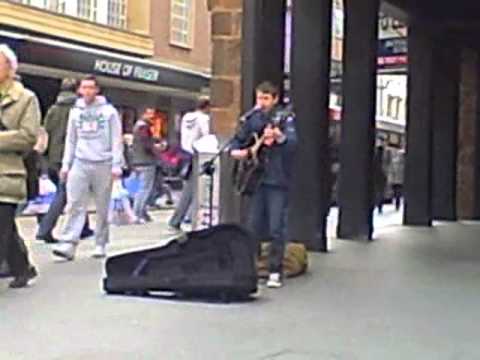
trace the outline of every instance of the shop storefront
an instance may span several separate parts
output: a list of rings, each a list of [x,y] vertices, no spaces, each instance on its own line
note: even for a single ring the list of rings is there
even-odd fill
[[[9,31],[0,30],[0,43],[7,43],[15,50],[19,58],[20,66],[19,72],[24,83],[38,94],[43,112],[53,103],[58,92],[59,84],[62,78],[71,76],[79,78],[86,74],[93,74],[97,76],[102,86],[103,93],[124,114],[127,131],[131,122],[139,116],[138,112],[147,105],[156,108],[167,116],[172,124],[178,114],[191,108],[196,98],[200,95],[208,92],[209,82],[209,76],[204,74],[122,54],[31,35],[25,35]]]

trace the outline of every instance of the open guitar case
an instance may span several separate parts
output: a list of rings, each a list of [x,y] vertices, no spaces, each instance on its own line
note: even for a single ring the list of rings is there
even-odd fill
[[[257,274],[255,261],[256,247],[255,241],[248,231],[237,225],[219,225],[209,229],[187,233],[163,246],[146,250],[137,251],[110,257],[106,262],[106,276],[103,282],[104,289],[107,294],[146,295],[150,292],[168,292],[180,296],[192,298],[212,298],[224,301],[246,300],[257,291]]]

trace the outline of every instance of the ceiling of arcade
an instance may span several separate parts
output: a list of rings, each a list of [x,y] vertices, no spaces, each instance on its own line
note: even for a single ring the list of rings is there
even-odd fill
[[[449,0],[385,0],[387,7],[391,8],[394,13],[396,8],[398,14],[403,14],[402,20],[408,23],[413,16],[417,15],[420,19],[425,20],[430,22],[440,31],[442,36],[445,34],[457,39],[462,39],[461,41],[475,46],[480,47],[480,13],[480,0],[457,0],[453,1]],[[396,15],[392,12],[392,16]]]
[[[387,2],[404,10],[410,15],[414,13],[427,17],[433,20],[459,22],[457,21],[462,21],[467,24],[471,22],[480,22],[480,0],[457,0],[453,1],[449,0],[386,0]]]

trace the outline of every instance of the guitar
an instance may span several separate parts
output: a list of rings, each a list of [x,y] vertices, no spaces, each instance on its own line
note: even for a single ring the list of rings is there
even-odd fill
[[[264,174],[268,156],[267,152],[273,143],[269,143],[269,139],[263,134],[266,127],[270,126],[274,128],[277,127],[282,129],[285,122],[291,114],[290,112],[279,111],[267,124],[261,131],[252,135],[251,145],[246,148],[248,151],[248,158],[238,161],[234,170],[234,184],[237,192],[241,195],[253,195],[253,194],[259,186]]]
[[[260,136],[256,133],[253,136],[253,144],[247,148],[249,155],[246,159],[237,162],[235,184],[237,192],[242,195],[252,195],[258,187],[264,171],[264,159],[261,159],[260,155],[260,150],[262,149],[265,139],[264,135]]]

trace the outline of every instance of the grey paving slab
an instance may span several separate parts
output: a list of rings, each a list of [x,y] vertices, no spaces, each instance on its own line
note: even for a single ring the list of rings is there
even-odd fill
[[[399,359],[465,360],[480,359],[480,348],[478,338],[480,283],[480,224],[442,224],[433,229],[419,229],[385,226],[377,231],[377,240],[370,244],[333,240],[331,254],[312,254],[310,271],[307,275],[287,282],[285,287],[279,290],[262,289],[258,300],[242,304],[220,304],[150,298],[110,297],[101,292],[102,263],[88,257],[94,245],[88,242],[82,245],[78,259],[72,263],[58,263],[52,260],[47,246],[30,241],[29,246],[41,272],[40,278],[30,288],[19,291],[8,290],[5,281],[0,281],[0,359],[33,359],[37,360],[76,359],[247,360],[312,360]],[[116,252],[136,247],[157,244],[165,239],[165,214],[158,215],[156,224],[113,229],[112,251]],[[22,220],[21,226],[28,239],[33,232],[32,219]]]

